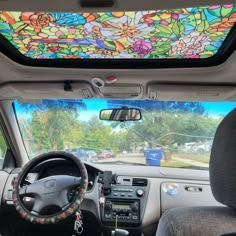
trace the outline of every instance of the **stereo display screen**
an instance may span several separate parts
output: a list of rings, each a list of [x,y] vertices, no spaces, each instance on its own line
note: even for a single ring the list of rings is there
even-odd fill
[[[116,203],[113,202],[112,204],[112,208],[115,209],[130,209],[130,204],[126,204]]]

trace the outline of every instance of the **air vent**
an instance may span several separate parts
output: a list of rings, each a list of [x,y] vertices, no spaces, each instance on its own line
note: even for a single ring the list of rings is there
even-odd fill
[[[147,186],[148,180],[147,179],[139,178],[133,178],[132,185],[133,186]]]

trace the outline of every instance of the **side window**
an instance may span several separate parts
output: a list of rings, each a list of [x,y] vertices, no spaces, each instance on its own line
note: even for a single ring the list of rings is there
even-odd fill
[[[0,128],[0,169],[2,169],[4,160],[7,150],[7,146],[6,142],[2,133],[2,131]]]

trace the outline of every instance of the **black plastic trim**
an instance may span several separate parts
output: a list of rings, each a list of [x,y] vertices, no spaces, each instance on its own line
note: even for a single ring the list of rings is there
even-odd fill
[[[3,169],[10,168],[15,168],[16,166],[16,162],[14,157],[13,156],[12,151],[8,148],[6,153],[3,165]]]
[[[225,62],[236,49],[236,25],[234,25],[229,34],[223,43],[217,54],[210,58],[204,59],[33,59],[25,56],[20,53],[4,36],[0,34],[0,51],[12,60],[18,63],[26,66],[39,67],[67,68],[79,68],[102,69],[150,69],[173,68],[184,68],[203,67],[207,67],[216,66],[221,64]]]

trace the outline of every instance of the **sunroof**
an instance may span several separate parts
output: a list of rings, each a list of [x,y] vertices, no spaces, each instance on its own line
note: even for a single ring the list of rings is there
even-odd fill
[[[0,11],[0,33],[24,56],[34,59],[133,59],[164,59],[209,58],[217,54],[222,45],[236,21],[236,5],[229,5],[167,10],[128,12],[79,13],[26,12],[12,12]]]

